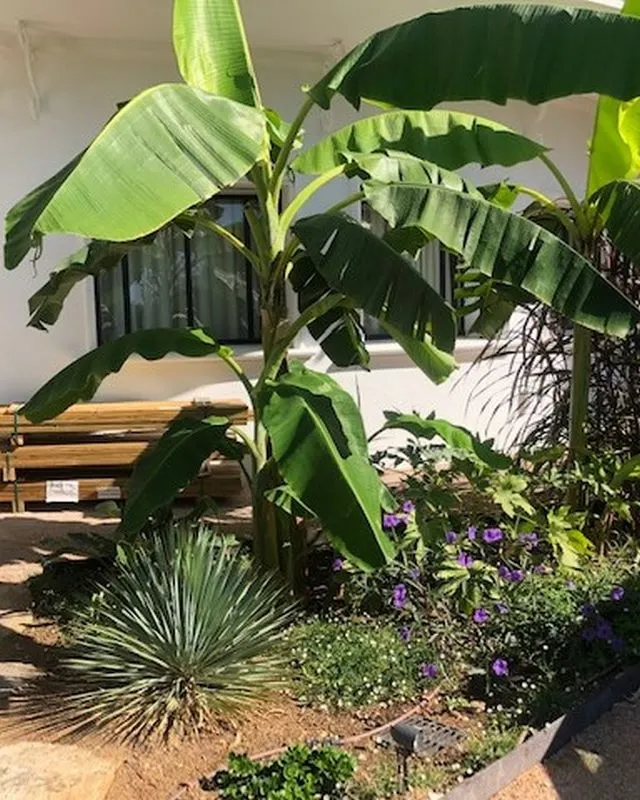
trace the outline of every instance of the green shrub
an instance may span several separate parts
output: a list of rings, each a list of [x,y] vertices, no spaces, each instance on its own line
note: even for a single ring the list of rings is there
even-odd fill
[[[273,577],[254,571],[246,559],[222,546],[210,530],[202,529],[198,535],[183,535],[174,529],[167,534],[152,536],[120,558],[115,577],[100,591],[92,607],[79,611],[72,656],[61,664],[66,688],[55,699],[59,714],[49,711],[52,724],[73,731],[105,726],[110,734],[124,740],[142,740],[152,735],[166,736],[173,731],[191,733],[205,725],[213,715],[228,714],[250,706],[261,695],[278,685],[286,671],[286,663],[277,646],[282,633],[292,618],[292,608],[280,583]]]
[[[479,624],[472,615],[462,615],[450,610],[431,615],[424,623],[437,636],[441,648],[450,655],[446,665],[450,674],[456,674],[460,691],[468,697],[485,700],[490,712],[507,725],[542,725],[569,709],[595,688],[597,680],[637,659],[640,654],[640,578],[630,573],[630,567],[611,558],[592,561],[589,569],[579,573],[527,574],[521,584],[505,584],[502,599],[496,603],[487,603],[482,607],[487,613],[487,619]]]
[[[434,676],[433,647],[424,637],[415,637],[409,625],[395,625],[377,621],[327,620],[320,619],[302,624],[294,631],[292,651],[295,687],[301,699],[338,708],[346,708],[390,702],[399,702],[416,696]]]
[[[356,762],[352,755],[330,746],[312,749],[305,745],[297,745],[288,749],[281,757],[270,763],[256,762],[243,755],[230,755],[228,769],[215,774],[212,779],[202,782],[203,788],[216,790],[222,800],[326,800],[340,800],[344,797],[346,784],[354,774]]]
[[[63,627],[66,633],[69,624],[79,611],[91,604],[91,599],[99,584],[108,580],[113,571],[113,561],[92,558],[84,560],[62,560],[45,563],[42,573],[29,579],[27,584],[32,597],[34,616],[50,619]]]

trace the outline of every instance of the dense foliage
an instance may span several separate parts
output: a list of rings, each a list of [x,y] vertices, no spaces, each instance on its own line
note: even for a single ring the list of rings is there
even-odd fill
[[[345,795],[345,787],[355,770],[355,758],[344,751],[328,746],[312,749],[302,744],[290,748],[276,760],[264,763],[254,761],[246,756],[231,754],[228,769],[216,773],[212,779],[200,781],[203,789],[217,791],[218,796],[224,800],[311,800],[318,797],[324,800],[342,800]]]

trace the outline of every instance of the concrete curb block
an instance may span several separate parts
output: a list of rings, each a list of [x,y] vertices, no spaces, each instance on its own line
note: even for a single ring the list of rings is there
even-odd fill
[[[640,688],[640,663],[629,668],[619,675],[604,689],[587,700],[575,709],[536,733],[508,754],[461,783],[446,795],[445,800],[488,800],[512,782],[520,775],[560,750],[575,736],[591,725],[616,704]]]

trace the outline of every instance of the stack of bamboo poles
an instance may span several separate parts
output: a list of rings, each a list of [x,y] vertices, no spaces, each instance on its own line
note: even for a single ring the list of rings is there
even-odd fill
[[[24,511],[26,503],[70,503],[126,498],[128,479],[137,460],[165,431],[170,423],[182,417],[201,419],[214,415],[228,417],[237,425],[248,421],[248,406],[238,399],[206,402],[133,402],[77,404],[48,422],[32,424],[19,413],[20,404],[0,406],[0,444],[2,471],[0,486],[0,503],[10,503],[14,512]],[[228,498],[241,491],[241,473],[238,463],[219,458],[212,454],[197,480],[183,491],[183,497],[199,497]]]

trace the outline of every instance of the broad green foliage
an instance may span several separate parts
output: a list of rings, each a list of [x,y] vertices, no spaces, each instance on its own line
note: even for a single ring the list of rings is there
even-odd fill
[[[445,420],[432,417],[422,417],[417,414],[402,414],[397,412],[387,411],[385,414],[386,422],[381,430],[403,430],[417,439],[431,440],[438,436],[451,450],[459,452],[476,459],[491,468],[499,470],[509,468],[512,464],[511,459],[496,450],[488,443],[483,442],[463,427],[455,425]]]
[[[477,329],[495,332],[517,304],[539,300],[591,329],[624,336],[640,315],[583,257],[592,233],[606,223],[622,248],[635,248],[633,190],[607,183],[590,208],[581,208],[543,145],[490,120],[455,111],[427,110],[441,102],[480,99],[501,103],[513,98],[535,103],[576,93],[599,92],[625,103],[640,95],[640,64],[635,55],[640,37],[640,20],[631,16],[636,0],[628,0],[626,16],[526,5],[473,7],[428,14],[376,34],[356,48],[311,89],[292,122],[262,104],[238,0],[173,0],[173,46],[183,83],[154,86],[129,99],[80,156],[14,206],[6,218],[5,265],[12,270],[51,232],[78,234],[92,239],[30,299],[31,324],[44,330],[55,322],[73,285],[116,265],[120,255],[171,223],[188,235],[198,221],[254,270],[254,285],[260,289],[260,323],[265,365],[254,384],[214,332],[176,329],[131,333],[78,359],[50,381],[26,404],[24,412],[33,422],[53,417],[75,402],[91,399],[105,376],[116,373],[134,353],[152,361],[173,351],[186,356],[219,356],[246,390],[254,415],[253,433],[236,430],[244,446],[226,437],[228,419],[173,426],[135,473],[123,525],[131,535],[186,485],[213,448],[252,461],[255,550],[264,564],[300,576],[304,572],[294,516],[316,516],[342,554],[366,569],[383,565],[394,551],[380,519],[392,504],[370,461],[357,405],[330,378],[287,364],[287,352],[305,326],[336,366],[368,368],[369,358],[362,326],[362,313],[371,314],[428,377],[438,384],[453,373],[458,316],[409,259],[434,238],[462,257],[464,313],[480,311]],[[534,189],[505,182],[478,188],[453,171],[468,164],[511,166],[538,157],[552,172],[573,205],[569,215]],[[357,107],[366,99],[387,110],[343,128],[294,157],[303,144],[305,122],[314,104],[327,108],[338,93]],[[202,209],[213,194],[242,180],[253,185],[256,197],[243,208],[250,241],[242,241]],[[359,188],[322,214],[306,216],[306,205],[328,182],[348,179]],[[524,193],[540,202],[557,223],[551,232],[511,212],[513,202]],[[344,211],[365,201],[390,224],[381,237]],[[636,117],[630,106],[619,113],[618,133],[632,149]],[[474,451],[469,463],[482,463],[478,444],[469,433],[442,428],[445,436]],[[295,170],[314,176],[287,205],[284,182]],[[296,294],[300,318],[289,320],[286,281]]]
[[[41,185],[33,190],[8,211],[5,221],[5,232],[4,261],[6,269],[13,269],[17,267],[29,252],[31,248],[41,240],[41,234],[35,229],[39,218],[59,189],[76,168],[85,153],[80,153],[57,173]]]
[[[64,662],[67,678],[59,694],[49,699],[44,716],[40,699],[31,707],[32,715],[48,726],[77,734],[96,728],[119,740],[135,742],[172,734],[191,735],[209,725],[214,715],[236,713],[249,708],[283,680],[284,666],[277,647],[282,631],[293,619],[293,610],[281,584],[272,577],[253,571],[243,558],[222,546],[222,540],[209,530],[194,531],[177,528],[141,541],[138,547],[125,550],[114,577],[101,589],[95,606],[78,612],[72,653]]]
[[[226,436],[230,426],[229,419],[213,416],[203,420],[181,419],[171,424],[155,446],[143,454],[136,464],[128,486],[128,497],[120,529],[125,536],[135,534],[142,529],[151,514],[167,506],[167,497],[174,498],[196,478],[201,471],[203,462],[214,452],[231,459],[240,460],[245,454],[245,448],[238,442]]]
[[[289,747],[284,754],[273,761],[255,761],[244,755],[230,754],[228,769],[218,771],[211,780],[205,781],[204,788],[215,790],[220,800],[273,800],[301,800],[308,798],[322,798],[326,800],[342,800],[345,796],[345,786],[355,771],[356,761],[353,755],[336,747],[324,746],[312,749],[305,744]]]
[[[603,187],[595,196],[597,206],[606,221],[607,232],[616,247],[635,264],[640,263],[640,181],[630,181],[618,180],[610,183]]]
[[[426,333],[430,333],[436,346],[448,352],[452,351],[455,340],[455,322],[453,310],[410,264],[387,244],[353,220],[339,214],[324,214],[302,220],[294,225],[294,230],[318,270],[333,289],[350,297],[363,309],[374,316],[392,325],[405,335],[423,339]]]
[[[640,317],[640,311],[611,284],[604,280],[587,259],[539,226],[525,218],[478,198],[440,186],[421,186],[401,184],[382,185],[373,182],[365,184],[366,201],[394,227],[418,228],[428,236],[434,236],[479,271],[504,283],[520,288],[584,326],[616,336],[625,336]]]
[[[623,102],[612,97],[601,96],[598,101],[593,136],[590,145],[590,154],[587,185],[587,193],[589,197],[612,180],[632,180],[640,176],[640,99],[636,98]],[[624,16],[640,17],[640,0],[626,0],[621,11]]]
[[[191,357],[202,357],[215,354],[225,357],[231,354],[230,349],[218,343],[207,331],[200,329],[168,329],[138,331],[99,347],[69,365],[48,382],[26,403],[21,412],[32,422],[40,422],[53,418],[78,401],[88,401],[93,397],[105,377],[119,371],[130,356],[136,353],[147,360],[157,360],[172,352]]]
[[[315,319],[308,326],[310,332],[335,365],[343,367],[355,365],[367,367],[369,363],[369,355],[366,349],[359,312],[351,307],[340,305]],[[289,280],[297,295],[299,311],[302,313],[314,303],[333,292],[323,277],[314,267],[312,260],[307,256],[302,256],[296,260],[289,274]]]
[[[438,185],[445,186],[457,191],[463,191],[473,196],[482,197],[481,193],[468,181],[464,179],[457,173],[443,168],[431,162],[422,160],[411,155],[395,151],[385,151],[380,153],[362,154],[347,152],[343,153],[343,158],[346,164],[346,174],[350,177],[353,173],[363,178],[369,178],[384,183],[404,182],[409,184]]]
[[[212,95],[219,95],[241,103],[259,107],[260,99],[257,84],[240,12],[238,0],[174,0],[173,40],[176,57],[181,74],[188,84]]]
[[[419,159],[432,162],[446,169],[454,170],[471,163],[487,166],[497,164],[508,166],[535,158],[546,150],[544,146],[527,138],[504,126],[489,120],[460,112],[440,111],[393,111],[361,120],[338,131],[302,153],[292,163],[292,168],[302,173],[319,174],[342,163],[346,152],[364,154],[385,151],[397,151],[414,156]]]
[[[308,92],[322,108],[328,108],[334,94],[339,93],[358,109],[364,99],[408,109],[429,109],[444,101],[483,100],[504,104],[510,98],[536,104],[567,95],[594,92],[628,100],[640,95],[640,64],[636,57],[640,28],[640,21],[611,14],[568,8],[505,4],[486,7],[463,8],[430,13],[377,33],[354,49]],[[597,53],[599,58],[585,58],[586,53]]]
[[[268,384],[263,401],[263,420],[272,442],[273,453],[281,474],[295,496],[319,518],[328,536],[338,549],[363,568],[382,565],[392,554],[392,546],[382,530],[379,479],[369,460],[365,433],[357,406],[351,397],[332,378],[312,372],[297,364],[291,364],[290,373]]]
[[[30,326],[43,330],[55,324],[61,312],[67,297],[76,284],[88,277],[97,277],[100,272],[112,269],[118,265],[130,246],[117,243],[95,241],[87,245],[66,259],[56,270],[52,271],[47,282],[35,293],[29,299]]]
[[[265,117],[256,109],[182,85],[164,84],[144,91],[120,110],[58,184],[57,190],[49,197],[50,191],[35,190],[46,202],[38,204],[39,216],[29,215],[32,233],[66,232],[103,240],[124,241],[139,238],[156,230],[190,207],[206,200],[221,189],[238,181],[264,153]],[[8,233],[7,247],[13,246],[13,236],[25,237],[23,224]],[[20,210],[16,206],[8,215],[17,219]]]

